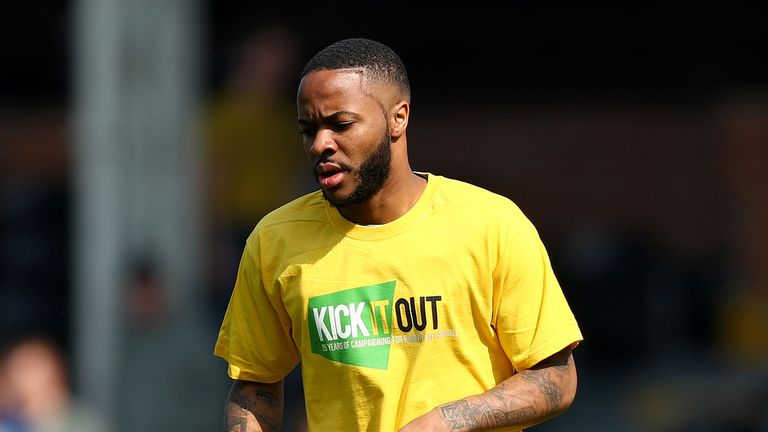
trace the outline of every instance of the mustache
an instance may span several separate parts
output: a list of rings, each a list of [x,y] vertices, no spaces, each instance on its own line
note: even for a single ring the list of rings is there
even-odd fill
[[[342,171],[346,172],[350,172],[354,170],[353,167],[345,163],[329,158],[325,158],[317,160],[314,165],[314,172],[317,172],[318,166],[323,163],[327,163],[335,165],[339,167]]]

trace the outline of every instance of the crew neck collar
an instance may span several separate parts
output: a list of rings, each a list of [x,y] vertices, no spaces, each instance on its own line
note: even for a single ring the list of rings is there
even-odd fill
[[[427,182],[425,189],[413,207],[400,217],[388,223],[375,225],[360,225],[349,221],[342,216],[337,208],[331,206],[326,199],[324,205],[328,216],[334,227],[344,233],[347,237],[366,240],[383,239],[397,235],[407,230],[428,214],[432,206],[433,198],[438,182],[438,177],[430,173],[422,172],[416,172],[416,174],[426,178]]]

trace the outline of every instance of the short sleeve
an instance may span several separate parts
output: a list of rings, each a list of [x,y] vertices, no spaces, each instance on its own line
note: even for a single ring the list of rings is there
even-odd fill
[[[282,301],[279,291],[269,284],[265,284],[260,263],[258,237],[253,233],[245,247],[241,258],[235,286],[220,329],[213,354],[225,359],[228,363],[228,373],[231,378],[259,382],[275,382],[285,377],[299,361],[299,354],[291,334],[291,323]]]
[[[535,228],[528,219],[524,219],[522,225],[514,233],[507,235],[500,235],[497,260],[494,272],[494,284],[496,311],[493,323],[503,348],[516,370],[525,370],[567,347],[575,347],[582,339],[582,334],[552,268],[547,252]]]

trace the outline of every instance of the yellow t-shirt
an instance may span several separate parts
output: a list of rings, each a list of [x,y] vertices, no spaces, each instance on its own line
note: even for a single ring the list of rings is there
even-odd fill
[[[215,354],[227,360],[231,378],[267,382],[278,381],[301,360],[309,428],[318,431],[394,431],[438,405],[483,392],[512,375],[581,340],[582,335],[553,272],[546,252],[533,225],[509,199],[463,182],[429,174],[427,187],[415,207],[397,220],[380,226],[361,226],[348,222],[315,191],[276,210],[260,221],[246,243],[234,291],[217,340]]]

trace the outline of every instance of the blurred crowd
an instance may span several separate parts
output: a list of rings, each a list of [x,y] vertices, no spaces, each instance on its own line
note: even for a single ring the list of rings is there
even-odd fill
[[[209,212],[207,216],[210,275],[208,305],[212,308],[211,325],[218,326],[228,303],[245,241],[255,225],[268,212],[312,189],[309,164],[304,157],[295,120],[294,94],[301,60],[301,40],[294,30],[278,21],[261,26],[245,36],[225,53],[223,76],[211,94],[204,121],[205,164],[204,173],[209,192],[206,208]],[[302,383],[298,366],[286,379],[286,393],[284,429],[289,432],[306,431]]]
[[[213,342],[231,292],[244,242],[254,225],[266,212],[310,189],[308,169],[298,141],[293,94],[300,52],[300,40],[294,31],[277,23],[257,28],[221,53],[216,77],[205,97],[200,120],[203,159],[205,258],[207,268],[199,273],[205,276],[201,331],[180,327],[156,256],[139,255],[124,264],[124,290],[119,294],[121,326],[120,366],[128,376],[121,374],[118,402],[132,407],[132,412],[115,414],[121,430],[166,430],[189,425],[207,428],[221,417],[228,384],[225,366],[211,371]],[[0,110],[0,346],[5,347],[0,376],[0,432],[65,431],[111,431],[104,414],[79,399],[70,377],[73,368],[72,317],[74,288],[70,269],[74,260],[71,233],[73,151],[71,117],[65,109],[44,102],[22,110]],[[298,398],[287,401],[286,430],[304,430],[300,369],[296,369],[285,383]],[[178,422],[166,412],[186,386],[186,394],[200,394],[198,407],[188,407],[193,414]]]
[[[103,415],[74,393],[69,375],[70,365],[58,343],[47,335],[34,335],[30,334],[20,338],[9,344],[0,355],[0,432],[111,432],[114,428]]]
[[[671,432],[768,432],[768,291],[765,278],[768,165],[767,101],[758,101],[757,106],[724,117],[735,129],[724,128],[724,154],[737,155],[725,163],[724,181],[708,183],[708,200],[695,201],[703,193],[697,179],[669,200],[643,204],[627,205],[627,209],[656,206],[644,215],[660,214],[682,202],[705,203],[710,214],[698,217],[696,208],[674,222],[644,226],[610,206],[626,201],[619,191],[590,199],[590,191],[557,190],[553,185],[524,183],[538,157],[563,170],[559,185],[570,175],[581,175],[603,186],[618,179],[599,178],[600,160],[589,154],[571,159],[531,137],[531,129],[516,129],[524,154],[493,148],[484,163],[467,161],[461,153],[467,145],[444,125],[475,113],[431,114],[415,114],[416,162],[431,171],[488,185],[517,199],[534,218],[551,250],[552,262],[583,329],[585,341],[575,353],[582,374],[581,395],[567,416],[541,430],[576,430],[595,421],[595,414],[606,415],[604,423],[626,431],[628,421],[640,430]],[[132,376],[121,376],[120,402],[136,411],[111,418],[97,409],[98,401],[83,400],[71,375],[74,359],[71,329],[71,215],[72,137],[68,112],[59,103],[0,111],[0,432],[143,431],[175,429],[164,409],[180,394],[198,393],[185,430],[217,422],[222,413],[228,383],[224,364],[212,358],[213,341],[233,285],[246,236],[267,211],[314,188],[295,123],[294,89],[305,51],[299,33],[277,22],[239,36],[238,41],[217,52],[217,69],[204,102],[200,121],[203,150],[205,265],[202,337],[172,320],[172,307],[157,261],[143,256],[126,265],[125,289],[120,298],[121,336],[131,343],[121,349],[121,364],[131,365]],[[669,180],[673,173],[702,180],[707,174],[685,165],[663,166],[632,184],[630,164],[643,165],[635,159],[611,171],[639,189],[663,191],[674,185],[655,185],[653,175]],[[286,402],[285,431],[305,431],[300,367],[287,378],[287,393],[297,395]],[[555,221],[565,210],[556,208],[575,194],[581,199],[573,208],[601,200],[613,223],[587,217]],[[516,126],[490,118],[481,138],[495,143]],[[652,162],[695,159],[695,154],[674,155],[674,148],[657,149]],[[583,137],[568,132],[569,122],[560,122],[568,147]],[[673,142],[681,131],[673,125],[656,133]],[[680,148],[711,150],[715,145],[693,142]],[[504,173],[491,165],[500,160],[509,160],[510,172]],[[609,112],[602,121],[615,125],[615,113]],[[711,154],[700,158],[705,164],[719,159]],[[683,120],[689,130],[704,124]],[[541,117],[562,115],[554,109]],[[642,129],[636,126],[611,137]],[[492,134],[499,125],[511,128]],[[586,115],[577,112],[575,123]]]

